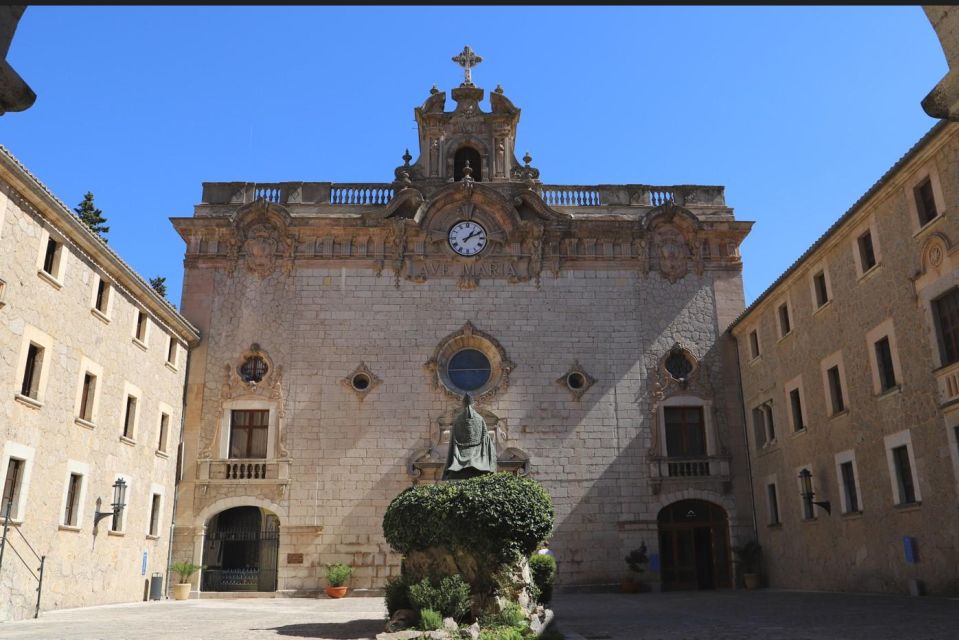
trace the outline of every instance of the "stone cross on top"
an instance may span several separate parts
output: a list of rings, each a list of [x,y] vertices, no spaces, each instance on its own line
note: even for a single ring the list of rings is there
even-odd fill
[[[471,67],[480,64],[482,61],[482,57],[476,55],[471,48],[467,45],[460,54],[452,58],[452,61],[465,69],[465,80],[463,84],[466,86],[473,86],[471,78]]]

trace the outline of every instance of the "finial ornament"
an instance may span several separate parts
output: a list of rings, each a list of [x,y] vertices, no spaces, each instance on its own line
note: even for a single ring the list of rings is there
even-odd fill
[[[433,84],[430,90],[430,94],[433,95],[434,95],[437,93],[439,93],[439,90],[435,84]]]
[[[404,166],[409,166],[412,155],[411,157],[408,147],[402,157],[404,161]]]
[[[473,86],[471,75],[471,68],[482,62],[482,57],[475,55],[474,51],[467,45],[460,54],[452,58],[452,61],[465,69],[465,75],[464,86]]]

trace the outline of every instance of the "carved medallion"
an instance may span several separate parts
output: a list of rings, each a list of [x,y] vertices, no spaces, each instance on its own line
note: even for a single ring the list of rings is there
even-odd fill
[[[246,265],[249,270],[259,276],[264,277],[272,274],[275,268],[277,249],[280,245],[276,230],[269,225],[261,224],[250,229],[247,234],[247,238],[243,245],[243,252],[246,257]]]

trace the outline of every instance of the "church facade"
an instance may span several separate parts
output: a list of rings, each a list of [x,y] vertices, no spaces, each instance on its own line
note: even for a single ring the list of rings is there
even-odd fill
[[[744,309],[739,246],[752,224],[736,220],[720,186],[546,185],[528,155],[518,161],[514,151],[520,111],[499,88],[489,94],[489,111],[480,106],[485,94],[469,77],[476,59],[468,48],[457,59],[467,67],[466,80],[448,94],[435,88],[416,111],[419,157],[407,154],[390,182],[342,184],[324,182],[206,183],[193,215],[171,220],[186,243],[182,312],[203,336],[190,355],[185,413],[183,469],[175,515],[174,560],[190,560],[205,567],[194,579],[194,590],[310,593],[322,589],[325,565],[340,561],[354,566],[352,588],[377,589],[399,571],[400,559],[383,540],[382,516],[393,496],[412,484],[439,481],[446,460],[451,420],[468,391],[489,428],[501,471],[527,475],[542,483],[554,500],[557,520],[551,546],[559,558],[559,583],[567,585],[616,584],[626,572],[625,554],[645,543],[652,559],[647,578],[667,589],[729,586],[735,575],[730,549],[753,532],[734,344],[724,330]]]

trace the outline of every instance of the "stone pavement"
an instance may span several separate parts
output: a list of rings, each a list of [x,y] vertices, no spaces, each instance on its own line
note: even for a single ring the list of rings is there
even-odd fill
[[[760,590],[755,592],[737,591],[628,594],[560,594],[556,596],[557,623],[569,640],[860,640],[953,640],[959,637],[959,599]],[[385,612],[381,599],[355,597],[342,599],[220,599],[153,602],[42,612],[40,619],[0,624],[0,638],[14,640],[251,640],[293,638],[333,640],[369,639],[384,628]]]

